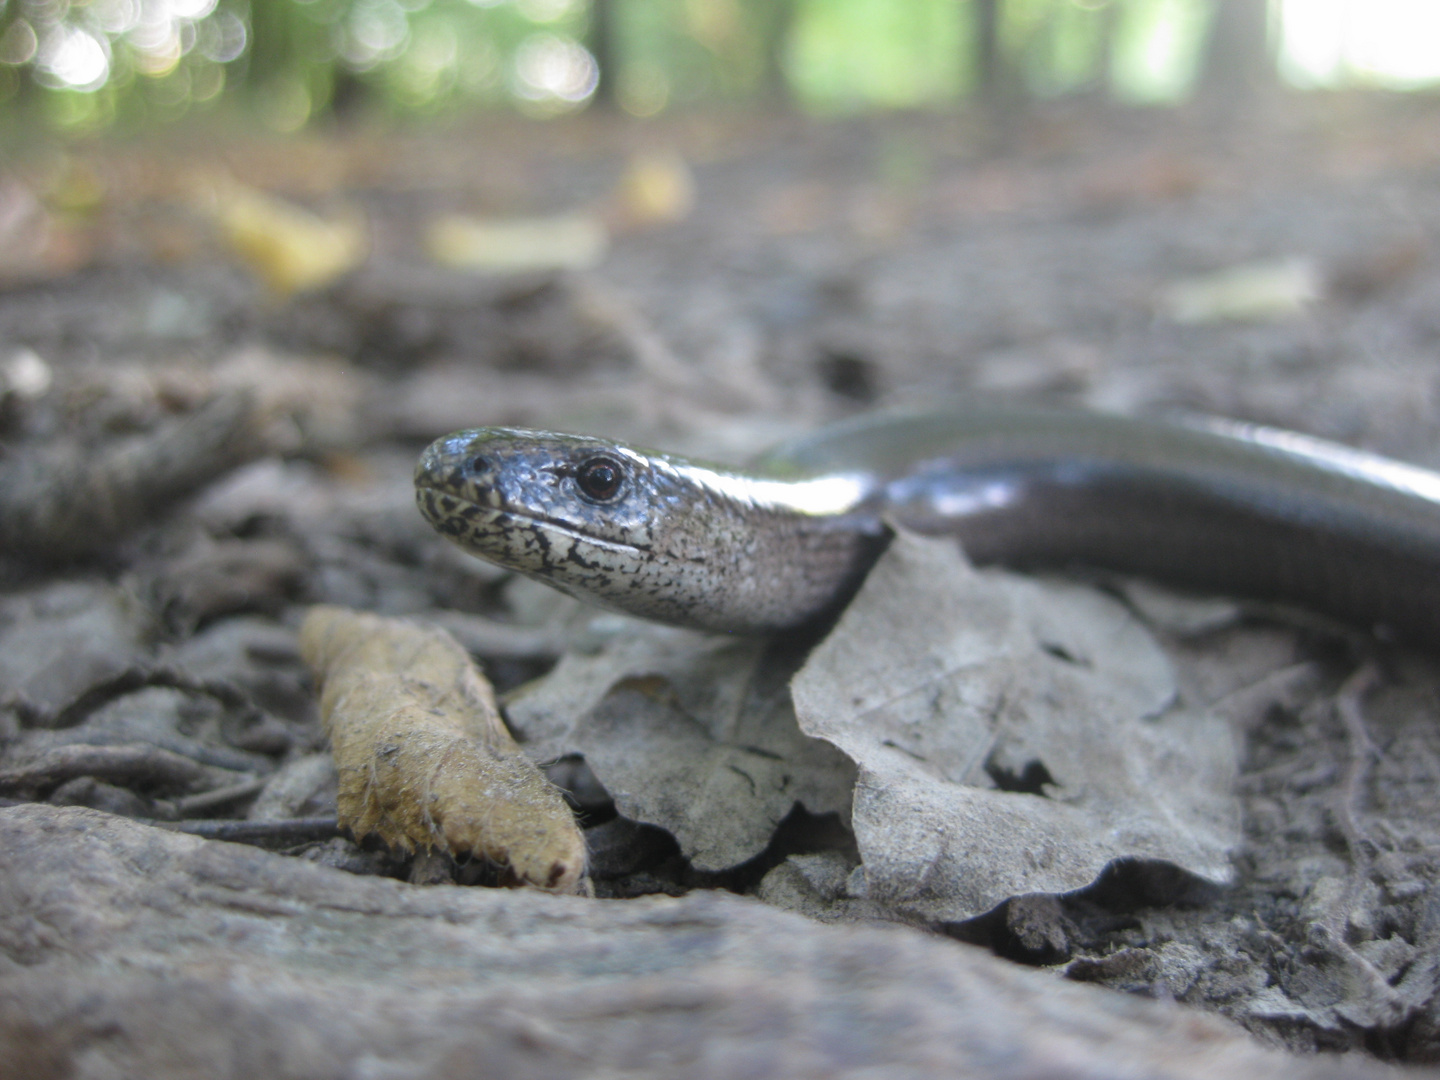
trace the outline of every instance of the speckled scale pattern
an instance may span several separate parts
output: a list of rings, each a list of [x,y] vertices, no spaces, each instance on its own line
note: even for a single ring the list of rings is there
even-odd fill
[[[705,629],[751,631],[806,623],[837,601],[837,583],[857,579],[872,559],[884,530],[877,519],[861,512],[812,514],[787,503],[775,484],[594,438],[506,428],[481,428],[455,433],[431,444],[416,467],[418,508],[436,529],[463,549],[585,600],[632,614]],[[598,457],[618,464],[624,476],[616,496],[605,502],[586,497],[576,478],[578,467]]]

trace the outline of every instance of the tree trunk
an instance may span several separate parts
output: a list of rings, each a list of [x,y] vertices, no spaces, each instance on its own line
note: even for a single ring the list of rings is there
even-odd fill
[[[977,93],[984,103],[994,103],[1002,96],[1004,80],[1003,61],[999,46],[1000,0],[972,0],[975,13],[973,57],[975,65]]]
[[[786,69],[786,55],[794,12],[794,0],[775,0],[765,6],[768,10],[763,29],[765,44],[765,63],[762,78],[761,93],[767,106],[776,109],[786,109],[792,104],[790,85]]]
[[[1200,97],[1234,107],[1275,84],[1275,71],[1269,40],[1269,0],[1215,0],[1215,10],[1210,33],[1201,64],[1198,90]]]
[[[615,39],[615,0],[591,0],[589,24],[585,44],[595,59],[598,71],[598,81],[593,99],[594,104],[612,110],[617,104],[619,65]]]

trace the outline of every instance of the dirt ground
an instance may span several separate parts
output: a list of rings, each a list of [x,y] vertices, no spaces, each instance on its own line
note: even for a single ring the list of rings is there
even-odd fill
[[[6,805],[82,806],[221,839],[251,840],[330,867],[413,880],[493,881],[487,867],[435,865],[335,834],[335,779],[295,632],[308,605],[333,604],[444,625],[483,664],[521,738],[583,811],[594,891],[603,898],[727,888],[827,921],[902,921],[913,935],[950,935],[1072,979],[1224,1014],[1274,1046],[1420,1064],[1440,1061],[1440,806],[1440,668],[1426,650],[1294,613],[1079,574],[1075,579],[1142,622],[1183,706],[1219,719],[1235,746],[1234,841],[1214,875],[1137,854],[1063,888],[1021,888],[968,908],[880,902],[852,885],[868,843],[850,827],[852,764],[823,745],[837,783],[772,798],[725,841],[651,789],[696,783],[691,759],[605,749],[535,705],[534,680],[600,656],[637,679],[660,661],[631,659],[650,630],[577,607],[453,551],[414,512],[409,473],[422,446],[446,431],[488,423],[589,431],[737,463],[778,440],[869,408],[946,400],[1042,403],[1147,415],[1197,411],[1294,428],[1440,469],[1440,106],[1432,100],[1339,98],[1263,102],[1243,117],[1046,107],[1025,118],[906,116],[844,121],[725,114],[640,124],[593,116],[538,126],[496,119],[439,130],[331,133],[284,141],[218,130],[16,153],[0,174],[0,786]],[[693,643],[664,646],[681,711],[735,661]],[[744,659],[746,678],[780,696],[804,651],[781,642]],[[541,224],[487,256],[467,227],[519,216]],[[335,268],[310,288],[290,287],[329,251]],[[245,202],[262,190],[309,216]]]

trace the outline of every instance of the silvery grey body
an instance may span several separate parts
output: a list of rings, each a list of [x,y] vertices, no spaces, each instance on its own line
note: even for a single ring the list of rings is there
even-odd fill
[[[748,471],[710,467],[600,439],[485,427],[444,437],[426,449],[415,474],[421,512],[464,549],[604,606],[677,624],[734,631],[763,631],[809,623],[842,603],[881,549],[889,524],[957,537],[973,560],[1022,566],[1086,566],[1150,576],[1188,588],[1297,604],[1359,625],[1386,627],[1421,643],[1440,643],[1440,473],[1287,431],[1223,420],[1159,423],[1093,413],[991,410],[868,415],[773,450]],[[599,458],[619,466],[621,488],[611,500],[588,498],[578,485],[576,469]]]
[[[480,428],[443,437],[426,450],[415,473],[419,509],[437,530],[466,550],[603,607],[679,625],[718,630],[753,631],[798,625],[826,610],[863,573],[883,542],[883,527],[874,515],[855,511],[859,500],[842,480],[840,498],[806,507],[803,484],[776,483],[595,438],[504,428]],[[626,471],[616,498],[602,503],[583,495],[575,470],[596,458],[612,461]]]

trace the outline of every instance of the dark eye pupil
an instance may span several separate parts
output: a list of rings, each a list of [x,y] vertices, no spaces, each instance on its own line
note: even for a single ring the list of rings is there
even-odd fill
[[[592,499],[605,500],[612,498],[618,491],[622,480],[621,467],[610,459],[596,458],[582,464],[576,474],[576,479],[582,492]]]

